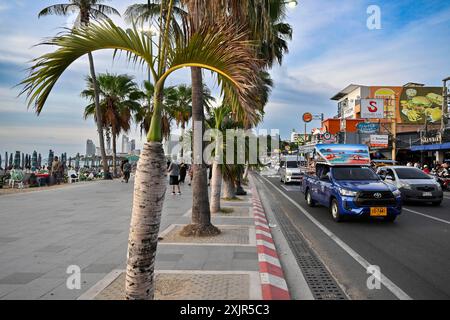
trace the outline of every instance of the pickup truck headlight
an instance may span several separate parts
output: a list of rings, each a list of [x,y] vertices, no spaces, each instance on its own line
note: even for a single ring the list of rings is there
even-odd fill
[[[342,196],[348,196],[353,197],[357,196],[358,192],[342,188],[339,188],[339,191]]]
[[[401,196],[401,192],[397,189],[392,192],[395,197],[397,197]]]
[[[287,171],[286,174],[286,176],[292,176],[292,172]]]
[[[410,190],[412,189],[411,185],[407,183],[400,182],[400,185],[399,183],[400,188],[402,188]]]

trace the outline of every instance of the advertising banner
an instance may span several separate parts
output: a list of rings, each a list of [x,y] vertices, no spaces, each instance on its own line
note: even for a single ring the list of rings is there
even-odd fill
[[[384,118],[387,119],[399,118],[398,109],[400,96],[404,87],[370,87],[370,97],[377,99],[384,99]]]
[[[387,148],[389,145],[389,136],[387,135],[371,135],[370,138],[370,146],[374,148]]]
[[[424,124],[425,122],[432,123],[439,123],[442,118],[442,106],[443,102],[442,89],[441,87],[408,87],[403,90],[400,100],[400,115],[403,123],[414,124]]]
[[[316,151],[323,160],[330,164],[337,165],[366,165],[370,164],[370,157],[368,148],[366,145],[348,144],[318,144],[316,147]]]
[[[361,118],[372,119],[383,119],[384,117],[384,100],[382,99],[361,99]]]

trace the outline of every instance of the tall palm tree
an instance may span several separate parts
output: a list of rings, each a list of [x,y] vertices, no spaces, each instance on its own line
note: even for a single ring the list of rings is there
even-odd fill
[[[116,146],[117,140],[122,130],[126,132],[130,130],[132,115],[138,111],[140,106],[137,100],[140,96],[137,86],[132,77],[128,75],[117,75],[106,73],[99,75],[97,79],[100,96],[101,117],[102,127],[111,132],[112,138],[113,160],[113,172],[116,177],[117,173],[117,150]],[[87,85],[88,89],[84,90],[80,95],[93,101],[95,98],[93,78],[87,77]],[[85,108],[84,118],[92,116],[96,117],[96,111],[95,104],[93,102]]]
[[[112,7],[102,4],[103,0],[70,0],[70,3],[62,4],[58,4],[47,7],[40,11],[38,15],[39,18],[43,16],[52,15],[59,15],[66,16],[75,12],[78,12],[78,14],[76,26],[88,26],[92,18],[95,20],[107,19],[108,15],[115,14],[120,16],[120,13]],[[99,89],[96,83],[96,78],[94,60],[91,52],[88,52],[89,65],[90,69],[90,74],[94,81],[94,98],[96,117],[97,121],[96,121],[103,167],[105,179],[109,179],[109,167],[107,161],[103,132],[101,112],[99,100]],[[40,113],[41,109],[36,111]]]
[[[168,9],[165,32],[160,35],[162,46],[158,48],[157,59],[153,54],[152,41],[135,28],[126,30],[116,26],[112,21],[102,22],[61,34],[45,43],[56,47],[55,51],[35,59],[29,75],[21,83],[24,87],[21,93],[26,93],[29,107],[32,103],[37,108],[42,110],[48,97],[63,72],[76,60],[86,53],[104,49],[114,49],[127,52],[129,59],[138,64],[147,64],[157,75],[153,100],[153,112],[149,132],[138,164],[135,181],[133,206],[128,247],[126,285],[126,299],[152,299],[154,294],[153,277],[155,259],[162,207],[166,190],[165,159],[162,144],[161,118],[163,106],[162,96],[166,79],[176,70],[186,67],[199,67],[210,70],[223,77],[224,90],[237,101],[249,114],[254,112],[252,103],[255,99],[257,93],[253,89],[259,81],[258,72],[261,67],[261,61],[255,58],[253,50],[248,44],[246,30],[238,25],[225,20],[202,26],[188,37],[178,39],[176,43],[169,42],[168,27],[170,23],[173,0],[164,1]]]

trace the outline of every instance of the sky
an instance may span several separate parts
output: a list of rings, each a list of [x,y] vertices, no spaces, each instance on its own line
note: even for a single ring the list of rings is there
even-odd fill
[[[293,27],[293,39],[289,44],[289,54],[285,56],[283,64],[272,69],[271,74],[275,84],[260,129],[279,129],[282,138],[288,138],[293,129],[303,132],[301,117],[304,112],[324,113],[325,117],[333,117],[337,111],[337,103],[329,99],[349,84],[374,85],[402,85],[408,82],[417,82],[432,86],[442,86],[442,79],[450,75],[450,1],[446,0],[300,0],[298,6],[288,10],[286,19]],[[33,109],[27,109],[24,96],[18,97],[21,88],[16,86],[27,74],[26,69],[31,66],[30,60],[52,50],[50,47],[34,46],[46,38],[55,35],[65,27],[70,27],[76,16],[63,17],[53,16],[37,18],[38,13],[43,7],[60,2],[53,0],[0,0],[0,155],[18,150],[31,154],[34,149],[46,156],[51,148],[58,154],[66,151],[69,155],[84,154],[87,139],[98,141],[94,119],[83,119],[83,111],[88,102],[79,96],[85,85],[85,78],[88,73],[87,59],[83,58],[73,64],[58,81],[41,114],[37,116]],[[145,70],[137,69],[120,59],[113,62],[111,50],[93,53],[97,72],[126,73],[134,76],[140,84],[146,76]],[[381,29],[370,30],[367,26],[369,5],[379,6],[381,15]],[[190,83],[190,72],[186,69],[177,72],[169,78],[168,85]],[[105,2],[123,13],[128,5],[144,0],[114,0]],[[209,73],[205,73],[206,81],[218,98],[219,90]],[[137,148],[141,147],[144,141],[134,126],[129,135],[137,140]],[[126,26],[120,17],[114,17],[114,21],[122,26]],[[309,124],[308,130],[321,125],[315,121]]]

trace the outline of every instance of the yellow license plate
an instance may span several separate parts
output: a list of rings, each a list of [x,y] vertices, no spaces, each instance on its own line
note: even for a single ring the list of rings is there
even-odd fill
[[[370,208],[370,216],[381,217],[387,216],[387,208],[385,207],[377,207],[375,208]]]

